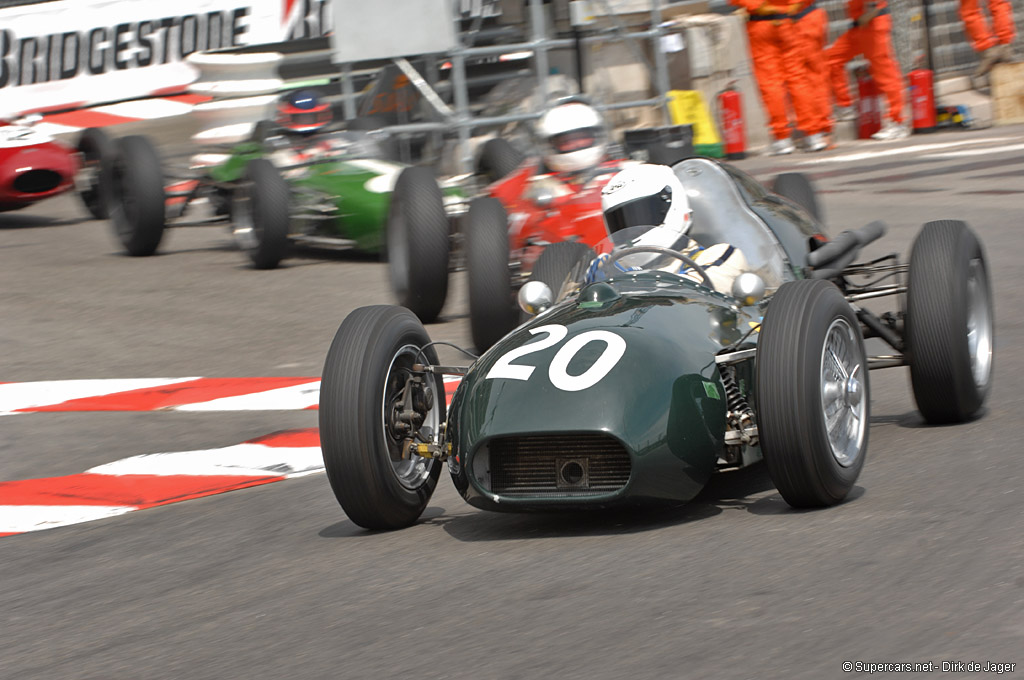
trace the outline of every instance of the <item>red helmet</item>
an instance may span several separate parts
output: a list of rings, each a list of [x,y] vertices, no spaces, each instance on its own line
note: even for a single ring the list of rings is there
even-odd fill
[[[315,91],[307,89],[301,89],[285,94],[279,102],[276,122],[284,129],[300,133],[310,133],[321,129],[331,123],[333,117],[330,105],[321,99]]]

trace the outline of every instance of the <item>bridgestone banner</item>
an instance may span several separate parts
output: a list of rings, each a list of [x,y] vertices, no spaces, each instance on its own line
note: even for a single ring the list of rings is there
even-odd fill
[[[52,0],[47,2],[0,7],[0,116],[73,107],[181,91],[196,78],[196,72],[184,59],[194,52],[325,35],[330,25],[327,0],[131,0]]]

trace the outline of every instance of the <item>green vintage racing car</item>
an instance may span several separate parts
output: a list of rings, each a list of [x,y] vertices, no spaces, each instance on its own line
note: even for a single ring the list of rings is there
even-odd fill
[[[459,177],[440,184],[431,169],[393,161],[386,134],[359,120],[311,136],[289,136],[268,120],[256,124],[249,139],[224,149],[207,149],[193,156],[162,159],[153,142],[145,136],[132,135],[116,139],[116,150],[104,172],[111,223],[124,250],[132,256],[150,256],[158,250],[167,228],[227,224],[235,241],[257,269],[276,268],[295,245],[387,254],[392,284],[399,303],[414,311],[425,323],[435,319],[446,298],[452,236],[465,209]]]
[[[855,262],[863,246],[885,232],[881,222],[825,239],[810,181],[795,172],[777,177],[773,193],[735,167],[696,157],[674,165],[690,196],[698,242],[736,244],[747,256],[751,270],[737,277],[732,290],[715,290],[697,263],[676,252],[640,245],[645,227],[619,231],[597,251],[607,253],[597,267],[572,244],[550,245],[536,265],[548,281],[536,277],[519,291],[520,306],[534,315],[466,367],[440,365],[434,343],[414,316],[400,307],[380,306],[358,308],[343,321],[327,355],[322,378],[319,417],[324,462],[335,497],[353,522],[368,529],[395,529],[413,524],[427,505],[446,461],[457,491],[474,507],[500,511],[584,509],[633,503],[680,502],[692,499],[716,471],[747,466],[761,459],[783,498],[794,507],[818,507],[842,502],[856,481],[868,453],[870,402],[868,369],[908,365],[917,407],[929,423],[961,422],[977,415],[991,387],[993,351],[992,299],[985,256],[979,239],[963,221],[945,220],[923,225],[906,264],[895,253],[864,263]],[[698,281],[666,271],[665,262],[681,260],[699,274]],[[896,309],[879,314],[867,309],[864,300],[896,298]],[[443,374],[463,375],[447,410]],[[865,337],[894,353],[868,355]]]

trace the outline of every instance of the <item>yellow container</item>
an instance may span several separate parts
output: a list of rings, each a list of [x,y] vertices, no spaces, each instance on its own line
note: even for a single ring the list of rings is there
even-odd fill
[[[700,152],[702,148],[707,149],[721,148],[722,141],[706,103],[700,91],[692,90],[673,90],[668,93],[669,98],[668,107],[673,124],[688,124],[692,126],[694,134],[693,142],[696,150]]]

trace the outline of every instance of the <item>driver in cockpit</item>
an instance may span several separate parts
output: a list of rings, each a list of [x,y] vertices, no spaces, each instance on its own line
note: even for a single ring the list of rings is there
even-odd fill
[[[602,191],[602,207],[605,223],[610,235],[627,228],[641,226],[662,227],[640,236],[631,246],[660,246],[677,251],[693,260],[703,268],[717,291],[729,293],[736,277],[750,269],[747,261],[740,250],[729,244],[721,243],[704,247],[686,235],[692,225],[693,215],[685,189],[673,170],[669,166],[644,163],[625,168],[612,177]],[[701,275],[681,261],[675,260],[658,269],[670,269],[675,273],[702,283]]]

